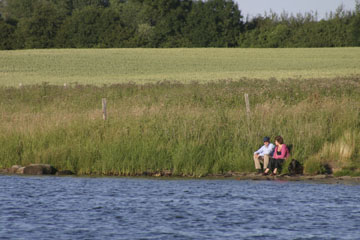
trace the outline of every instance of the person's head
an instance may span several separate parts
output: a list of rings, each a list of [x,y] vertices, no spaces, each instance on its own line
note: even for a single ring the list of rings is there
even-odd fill
[[[282,137],[281,136],[277,136],[275,139],[275,143],[278,147],[278,145],[282,145],[284,142]]]
[[[268,137],[264,137],[263,141],[265,146],[268,146],[270,143],[270,138]]]

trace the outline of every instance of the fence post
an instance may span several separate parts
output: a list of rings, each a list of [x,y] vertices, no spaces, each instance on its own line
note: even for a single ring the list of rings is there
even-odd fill
[[[107,119],[107,103],[106,98],[102,98],[102,106],[103,120],[106,121]]]
[[[251,116],[250,106],[249,97],[247,93],[244,94],[245,99],[246,107],[247,118],[250,123],[250,114]]]

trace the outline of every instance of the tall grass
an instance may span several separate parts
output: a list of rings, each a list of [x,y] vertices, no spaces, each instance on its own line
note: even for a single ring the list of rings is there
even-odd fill
[[[15,164],[26,165],[30,163],[49,163],[60,169],[68,169],[80,174],[98,174],[131,175],[168,170],[177,175],[201,176],[232,171],[248,172],[254,169],[252,157],[253,152],[262,144],[262,137],[267,135],[273,138],[277,135],[282,135],[288,145],[292,145],[292,156],[304,163],[307,173],[321,172],[322,166],[326,163],[337,169],[347,168],[358,169],[360,165],[360,78],[346,78],[302,80],[255,80],[223,81],[204,84],[193,83],[189,84],[163,82],[143,85],[127,84],[96,86],[71,85],[66,88],[47,84],[26,86],[20,88],[0,87],[0,167],[9,167]],[[108,100],[108,121],[102,121],[101,100],[104,96]],[[249,93],[251,106],[250,122],[247,119],[244,98],[244,93]]]

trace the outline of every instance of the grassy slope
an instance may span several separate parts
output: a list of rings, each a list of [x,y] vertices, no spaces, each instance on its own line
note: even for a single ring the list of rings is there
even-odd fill
[[[343,76],[360,75],[360,48],[337,48],[325,49],[90,49],[40,50],[8,51],[0,51],[0,86],[17,86],[21,84],[39,84],[43,82],[49,82],[53,84],[60,84],[77,82],[83,84],[95,84],[122,83],[132,81],[140,83],[156,82],[166,80],[174,80],[187,83],[192,81],[207,82],[212,80],[252,78],[268,79],[274,77],[279,79],[292,78],[302,79],[307,78],[323,78]]]
[[[360,78],[348,78],[301,80],[244,80],[233,82],[227,81],[203,84],[172,84],[168,83],[140,85],[128,84],[98,87],[94,86],[78,86],[68,87],[41,85],[18,88],[0,87],[0,167],[8,167],[14,164],[49,163],[61,169],[69,169],[81,174],[134,174],[146,171],[170,170],[179,175],[183,174],[201,176],[211,173],[221,173],[229,171],[253,171],[252,153],[259,146],[264,135],[274,136],[282,134],[287,144],[293,144],[293,157],[305,163],[305,170],[309,173],[321,172],[323,164],[329,164],[335,168],[354,171],[360,167]],[[108,103],[109,121],[103,122],[101,111],[101,97],[107,97]],[[250,93],[250,99],[252,112],[251,121],[247,122],[244,99],[245,92]]]
[[[0,167],[38,162],[50,163],[61,169],[70,169],[78,173],[133,174],[148,170],[155,171],[168,169],[177,174],[203,175],[231,171],[253,171],[252,152],[260,145],[263,135],[283,135],[287,143],[293,144],[293,156],[303,162],[308,173],[322,172],[322,164],[328,163],[334,168],[353,173],[360,167],[360,150],[357,144],[360,140],[360,115],[359,102],[360,91],[359,68],[360,48],[341,48],[335,49],[125,49],[0,51],[0,156]],[[101,87],[72,85],[66,88],[46,85],[40,83],[62,84],[76,82],[86,84],[122,83],[132,81],[139,83],[159,82],[163,80],[173,80],[191,84],[169,83],[137,85],[125,84]],[[101,119],[101,97],[108,97],[110,121],[104,123]],[[250,124],[246,120],[243,96],[245,92],[250,93],[252,113]],[[243,80],[244,77],[271,80]],[[20,83],[31,86],[14,89]],[[231,79],[235,81],[209,82],[222,79]],[[294,78],[292,80],[276,81],[273,77],[280,79]],[[194,80],[205,84],[190,83]]]

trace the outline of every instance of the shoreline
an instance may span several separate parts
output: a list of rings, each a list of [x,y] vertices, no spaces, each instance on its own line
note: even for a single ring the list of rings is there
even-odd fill
[[[28,177],[37,176],[71,177],[85,177],[104,178],[108,177],[129,178],[146,178],[164,180],[173,180],[177,179],[188,180],[227,180],[250,181],[270,181],[293,182],[311,182],[329,184],[360,184],[360,176],[335,176],[332,174],[306,175],[294,175],[282,174],[275,176],[271,176],[269,175],[265,176],[254,173],[229,172],[224,174],[211,174],[203,176],[185,175],[174,175],[169,171],[149,173],[151,172],[145,172],[137,174],[105,174],[101,175],[97,174],[75,174],[71,172],[66,170],[53,173],[34,174],[18,173],[9,171],[9,169],[0,169],[0,176],[24,176]]]

